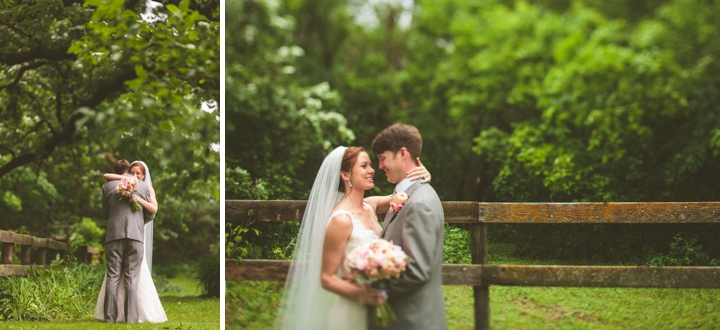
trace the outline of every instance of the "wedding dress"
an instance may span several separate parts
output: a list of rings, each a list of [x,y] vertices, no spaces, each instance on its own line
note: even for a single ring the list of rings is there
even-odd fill
[[[141,265],[138,281],[138,306],[139,323],[158,323],[167,321],[167,317],[161,303],[151,275],[150,269],[144,259]],[[121,271],[118,290],[118,311],[117,322],[125,322],[124,306],[125,294],[124,276]],[[106,273],[97,302],[94,317],[97,320],[104,321],[104,303],[107,278]]]
[[[161,303],[151,275],[153,244],[153,226],[154,220],[145,224],[144,231],[144,257],[141,266],[138,281],[138,306],[139,323],[158,323],[167,321],[167,317]],[[125,277],[121,271],[118,289],[118,309],[117,322],[125,322],[124,306],[125,296]],[[106,290],[107,276],[106,272],[97,302],[94,317],[97,320],[104,321],[104,302]],[[134,161],[131,166],[138,162],[145,167],[145,177],[143,181],[152,188],[152,181],[149,168],[145,162],[141,161]]]
[[[337,296],[328,315],[328,320],[327,329],[340,330],[360,330],[367,329],[367,316],[368,306],[357,301],[348,299],[341,296]],[[359,246],[375,241],[379,239],[378,235],[371,229],[367,229],[361,221],[352,216],[350,212],[343,210],[338,210],[329,217],[331,219],[340,214],[347,214],[351,219],[353,230],[345,248],[345,256],[354,249]],[[350,271],[344,258],[339,273],[339,277],[349,273]],[[373,209],[370,205],[363,203],[366,208]]]

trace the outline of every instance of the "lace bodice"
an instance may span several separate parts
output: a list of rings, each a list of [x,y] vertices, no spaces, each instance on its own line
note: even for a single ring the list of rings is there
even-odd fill
[[[346,245],[344,254],[346,255],[355,248],[362,245],[379,239],[379,236],[371,229],[367,229],[361,220],[355,218],[350,211],[343,210],[337,210],[329,217],[331,219],[340,214],[346,214],[350,217],[353,227],[351,235]],[[350,272],[346,265],[344,258],[343,260],[341,269],[342,275]],[[363,203],[366,208],[373,209],[369,204]],[[374,215],[376,222],[378,216]]]

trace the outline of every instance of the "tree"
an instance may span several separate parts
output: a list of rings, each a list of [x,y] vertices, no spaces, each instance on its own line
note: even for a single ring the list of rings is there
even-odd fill
[[[97,196],[102,172],[111,172],[113,162],[119,158],[141,159],[150,165],[161,206],[156,222],[159,228],[160,239],[181,235],[189,228],[173,206],[188,204],[213,205],[216,210],[218,201],[219,155],[211,146],[219,141],[219,121],[215,112],[219,94],[219,3],[215,1],[169,1],[157,14],[160,18],[142,19],[147,4],[137,0],[123,1],[90,0],[86,2],[41,0],[33,2],[7,0],[0,18],[0,93],[0,191],[5,197],[0,209],[10,208],[14,214],[2,228],[13,228],[23,225],[38,233],[49,234],[58,230],[64,230],[84,216],[100,219],[100,205]],[[37,203],[47,208],[27,207],[31,203]]]

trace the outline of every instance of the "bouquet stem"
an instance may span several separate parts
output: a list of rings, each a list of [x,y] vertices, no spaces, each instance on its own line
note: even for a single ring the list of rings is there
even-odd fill
[[[380,306],[373,307],[371,320],[373,324],[383,327],[387,327],[389,322],[397,321],[397,317],[386,299]],[[384,284],[380,284],[378,288],[382,293],[385,297],[387,299],[386,289]]]
[[[138,202],[132,202],[131,205],[132,203],[133,212],[137,211],[142,210],[142,205]]]

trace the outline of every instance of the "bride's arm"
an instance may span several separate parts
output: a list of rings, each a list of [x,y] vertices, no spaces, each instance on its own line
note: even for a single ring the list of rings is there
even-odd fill
[[[150,197],[149,201],[146,201],[141,197],[137,195],[133,195],[132,200],[133,202],[137,201],[146,209],[150,212],[154,214],[156,214],[158,209],[158,204],[156,198],[154,189],[152,187],[148,187],[149,193],[150,193]]]
[[[381,214],[386,213],[389,209],[389,204],[392,199],[392,194],[387,196],[373,196],[365,198],[364,202],[370,205],[377,214]]]
[[[324,243],[320,278],[322,287],[327,290],[349,299],[376,306],[378,306],[383,302],[382,297],[378,290],[358,284],[348,282],[343,280],[337,276],[338,271],[343,260],[345,247],[350,237],[352,230],[352,226],[351,219],[346,215],[338,215],[332,219],[326,230]]]
[[[388,212],[389,208],[389,204],[392,200],[392,195],[387,196],[374,196],[368,197],[364,199],[365,203],[369,204],[373,208],[377,214],[383,214]],[[407,177],[409,177],[413,180],[422,179],[421,183],[427,183],[431,181],[431,175],[429,171],[422,165],[419,158],[415,159],[419,167],[416,167],[409,172],[408,173]]]
[[[117,174],[113,173],[105,173],[103,176],[106,182],[107,181],[120,180],[122,179],[122,175]]]

